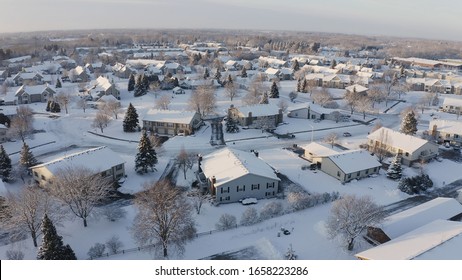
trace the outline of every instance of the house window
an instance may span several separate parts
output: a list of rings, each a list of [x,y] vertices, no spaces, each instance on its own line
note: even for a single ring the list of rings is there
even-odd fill
[[[377,167],[375,167],[374,170],[374,172],[377,172]]]
[[[241,186],[243,187],[237,186],[237,192],[241,191],[245,191],[245,185]]]
[[[409,155],[408,151],[407,153],[406,151],[405,156],[408,157]]]
[[[337,171],[337,176],[340,177],[340,171]]]
[[[255,189],[259,190],[259,184],[252,184],[251,186],[251,190],[255,190]]]
[[[361,171],[357,172],[357,176],[360,176],[360,172]]]
[[[221,193],[229,193],[230,191],[229,187],[226,188],[222,187],[221,189]]]
[[[35,170],[34,173],[35,177],[39,177],[39,175]]]
[[[230,196],[228,196],[224,198],[225,201],[229,201],[230,200]]]
[[[369,172],[369,170],[366,170],[365,174],[368,174]]]
[[[274,182],[270,183],[267,183],[267,189],[276,187],[274,186]]]
[[[347,174],[349,175],[347,176],[349,180],[351,178],[351,174]]]
[[[43,180],[47,180],[46,179],[44,175],[41,175],[41,179]]]
[[[118,165],[116,166],[116,170],[122,170],[123,164]]]

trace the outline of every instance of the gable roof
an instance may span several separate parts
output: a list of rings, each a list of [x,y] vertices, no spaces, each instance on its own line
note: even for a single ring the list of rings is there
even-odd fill
[[[227,147],[214,152],[203,157],[201,166],[204,173],[208,178],[215,176],[216,181],[215,185],[216,187],[248,174],[253,174],[259,176],[268,178],[279,181],[280,180],[269,165],[261,159],[256,156],[252,153],[229,148]]]
[[[435,220],[395,239],[357,254],[355,256],[362,259],[377,260],[407,260],[414,259],[432,250],[445,243],[451,243],[454,239],[458,239],[458,244],[461,244],[462,238],[462,223],[453,221],[441,220]],[[454,250],[456,255],[441,254],[437,259],[462,259],[462,250]]]
[[[44,84],[46,85],[42,85],[26,86],[24,85],[19,88],[18,89],[15,94],[15,96],[18,96],[24,93],[26,93],[30,95],[42,94],[45,91],[47,91],[51,93],[55,93],[56,92],[52,89],[50,87],[48,84]]]
[[[144,115],[143,121],[150,121],[170,123],[191,124],[193,120],[197,113],[193,111],[187,111],[165,110],[155,109],[151,109]]]
[[[462,206],[458,201],[453,198],[447,198],[439,197],[427,202],[390,216],[385,219],[381,228],[384,233],[390,238],[393,239],[405,233],[415,229],[437,219],[449,219],[461,213],[462,213]]]
[[[277,107],[277,105],[271,104],[257,104],[245,106],[238,107],[239,112],[243,114],[246,118],[250,113],[252,113],[252,117],[259,117],[270,116],[279,114],[279,107]]]
[[[61,169],[71,167],[80,166],[84,166],[96,171],[102,171],[107,170],[114,166],[121,164],[125,162],[120,156],[105,146],[94,148],[78,152],[68,155],[56,158],[54,158],[47,162],[31,167],[31,169],[45,167],[53,174]]]
[[[458,106],[458,107],[462,106],[462,98],[450,97],[445,97],[443,102],[443,106]]]
[[[347,151],[335,154],[328,156],[329,159],[341,170],[346,174],[352,173],[381,166],[381,164],[377,161],[375,157],[371,155],[367,152],[363,150],[354,150],[352,151]]]
[[[462,135],[462,121],[458,121],[442,120],[438,119],[436,120],[431,120],[429,124],[429,130],[432,130],[434,125],[436,125],[437,132],[438,131],[440,131],[448,133]]]
[[[428,143],[428,141],[414,136],[405,134],[385,127],[382,127],[367,136],[368,139],[376,141],[381,142],[383,141],[386,145],[394,147],[398,147],[404,151],[412,153]]]
[[[348,91],[352,92],[354,91],[359,92],[363,92],[368,90],[369,89],[363,86],[358,84],[354,84],[354,85],[349,86],[345,88]]]
[[[326,146],[316,142],[313,142],[309,144],[304,146],[303,145],[304,150],[309,152],[314,157],[324,157],[332,155],[338,154],[338,151],[336,151]]]

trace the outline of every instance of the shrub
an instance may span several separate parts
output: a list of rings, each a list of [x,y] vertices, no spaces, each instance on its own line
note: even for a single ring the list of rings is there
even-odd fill
[[[235,216],[228,214],[222,214],[217,224],[216,225],[216,229],[221,230],[225,230],[237,227],[237,220]]]
[[[244,226],[247,226],[252,225],[258,222],[259,220],[258,214],[257,210],[253,207],[250,207],[245,210],[242,215],[241,218],[240,224]]]
[[[263,206],[263,207],[260,212],[260,219],[263,220],[264,220],[278,216],[282,214],[283,210],[282,204],[279,202],[270,202]]]
[[[6,252],[6,256],[8,260],[23,260],[24,258],[24,253],[22,251],[16,250],[7,250]]]
[[[114,235],[110,239],[106,241],[106,246],[110,252],[114,254],[118,252],[120,248],[124,247],[123,246],[123,244],[120,240],[119,237]]]
[[[102,210],[102,213],[107,219],[108,220],[113,222],[121,219],[125,218],[126,214],[126,210],[125,210],[119,206],[113,204],[106,207]]]
[[[403,178],[399,183],[398,188],[402,191],[406,193],[411,195],[414,194],[418,194],[425,191],[433,186],[433,182],[432,181],[427,174],[422,174],[422,175],[411,177]]]
[[[90,248],[87,254],[88,254],[89,257],[93,259],[96,258],[102,257],[104,253],[106,245],[99,243],[95,243],[95,245]]]

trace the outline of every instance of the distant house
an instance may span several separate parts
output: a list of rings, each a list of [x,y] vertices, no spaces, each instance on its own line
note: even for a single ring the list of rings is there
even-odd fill
[[[184,88],[183,90],[181,87],[174,87],[176,88],[172,88],[174,89],[172,90],[174,94],[185,94]]]
[[[257,104],[255,105],[243,106],[236,108],[232,104],[228,110],[228,117],[232,118],[238,122],[242,126],[246,126],[252,128],[265,129],[269,129],[277,127],[281,123],[283,122],[283,117],[282,110],[275,105],[271,104]]]
[[[0,70],[0,82],[1,82],[5,81],[8,77],[9,75],[9,71],[7,70]]]
[[[421,160],[429,160],[436,157],[438,154],[438,145],[429,141],[410,135],[404,134],[385,127],[382,127],[367,136],[368,140],[368,148],[372,153],[378,149],[385,151],[391,155],[399,155],[402,159],[402,163],[410,166],[412,163]]]
[[[241,199],[250,198],[262,199],[275,197],[279,191],[279,184],[280,180],[276,175],[273,169],[258,157],[258,153],[253,153],[232,149],[226,147],[205,156],[200,159],[201,182],[209,188],[210,192],[214,197],[216,203],[228,203],[237,202]]]
[[[43,75],[37,72],[19,72],[19,73],[15,75],[12,79],[15,85],[17,86],[21,86],[25,84],[28,85],[39,85],[44,83],[43,80]]]
[[[336,121],[336,122],[348,120],[349,116],[342,113],[338,110],[325,108],[317,104],[309,103],[305,103],[291,107],[289,107],[287,116],[291,118],[311,119],[326,120]]]
[[[117,154],[105,146],[81,151],[60,157],[53,158],[42,164],[37,165],[30,168],[32,173],[33,178],[40,186],[45,188],[52,184],[54,176],[58,172],[63,169],[75,167],[86,167],[95,171],[95,174],[101,174],[101,176],[106,177],[114,181],[118,181],[125,176],[125,161]]]
[[[367,95],[368,88],[367,88],[363,86],[358,84],[354,84],[354,85],[349,86],[344,89],[348,92],[355,92],[362,95]]]
[[[127,79],[129,78],[131,74],[137,74],[137,71],[129,66],[128,65],[124,65],[120,63],[116,63],[113,67],[112,69],[113,73],[116,77]]]
[[[55,90],[53,90],[50,86],[46,85],[42,85],[28,86],[23,85],[16,91],[15,96],[17,100],[17,104],[27,104],[39,102],[46,102],[56,94]]]
[[[428,134],[432,136],[436,140],[441,143],[442,142],[448,142],[452,144],[462,144],[462,121],[438,120],[430,121]]]
[[[443,103],[442,107],[442,111],[450,113],[459,114],[461,114],[462,110],[462,98],[450,97],[445,97]]]
[[[90,87],[91,88],[87,89],[88,94],[93,95],[97,95],[95,96],[101,97],[105,95],[111,95],[115,97],[116,99],[120,100],[120,91],[116,88],[114,84],[107,79],[106,77],[100,76],[95,80],[90,83]]]
[[[462,241],[462,223],[458,222],[439,219],[417,228],[390,241],[367,250],[354,254],[358,259],[365,260],[458,260],[462,259],[462,251],[454,248],[459,248]]]
[[[6,135],[7,133],[8,127],[3,124],[0,124],[0,143],[2,143],[6,141],[8,139]]]
[[[86,72],[90,70],[86,70],[88,69],[81,66],[77,66],[76,68],[70,70],[68,74],[70,81],[74,83],[87,82],[89,81],[90,77],[90,75]]]
[[[279,69],[273,68],[270,68],[266,69],[265,73],[268,79],[269,80],[280,79],[281,74],[281,70]]]
[[[346,75],[334,74],[330,75],[328,75],[323,77],[322,82],[322,86],[328,88],[332,88],[345,89],[351,83],[350,76]]]
[[[279,76],[280,80],[293,80],[294,73],[293,69],[285,67],[280,69],[280,73]]]
[[[371,239],[378,243],[384,243],[397,238],[402,235],[434,221],[439,219],[448,220],[460,220],[462,217],[462,206],[455,198],[450,198],[438,197],[427,202],[387,217],[381,225],[380,227],[371,227],[368,229],[367,236]]]
[[[162,135],[174,136],[180,133],[187,135],[193,134],[199,128],[201,124],[201,120],[200,116],[197,112],[187,111],[162,110],[154,109],[150,109],[146,114],[143,119],[143,128],[154,133]]]
[[[120,101],[112,95],[103,95],[103,96],[96,100],[95,104],[96,108],[103,108],[104,104],[108,103],[109,102],[114,102],[120,106]]]

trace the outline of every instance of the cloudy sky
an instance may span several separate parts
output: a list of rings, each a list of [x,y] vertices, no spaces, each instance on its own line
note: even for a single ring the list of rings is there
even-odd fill
[[[110,0],[0,0],[1,13],[0,20],[0,32],[36,31],[45,30],[115,28],[210,28],[311,31],[374,35],[385,35],[454,40],[462,41],[462,15],[462,1],[458,0],[285,0]]]

